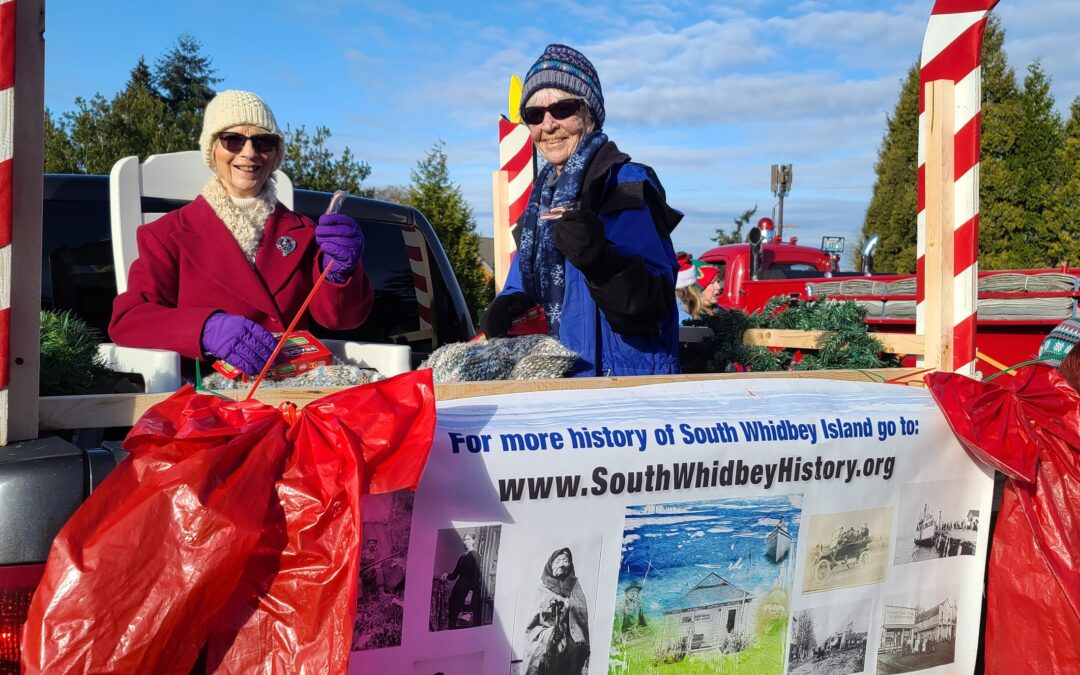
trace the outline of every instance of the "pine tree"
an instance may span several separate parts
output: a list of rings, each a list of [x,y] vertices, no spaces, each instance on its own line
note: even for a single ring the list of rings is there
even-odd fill
[[[99,93],[87,98],[75,98],[75,109],[56,117],[46,110],[45,129],[45,168],[46,172],[108,173],[117,160],[133,154],[143,159],[150,155],[198,148],[204,109],[215,94],[213,86],[221,81],[212,66],[212,60],[200,53],[201,45],[192,36],[181,35],[174,46],[156,61],[152,70],[141,56],[133,68],[123,90],[109,100]],[[370,165],[356,159],[347,146],[338,158],[325,145],[332,133],[325,127],[318,127],[310,136],[303,126],[290,133],[286,124],[286,154],[284,168],[297,188],[329,190],[341,188],[355,194],[363,194],[361,183],[370,173]]]
[[[215,94],[214,85],[223,80],[215,75],[211,59],[200,53],[201,45],[194,37],[185,34],[178,37],[176,44],[165,54],[157,60],[152,80],[154,87],[174,117],[173,122],[192,146],[197,145],[201,129],[202,113]]]
[[[754,206],[733,219],[734,226],[729,232],[718,228],[715,235],[712,239],[719,245],[738,243],[743,242],[743,235],[742,230],[746,226],[756,213],[757,209],[756,203]]]
[[[1064,263],[1074,266],[1080,265],[1080,95],[1072,101],[1069,118],[1064,127],[1064,140],[1056,155],[1056,161],[1062,172],[1061,183],[1051,198],[1051,204],[1046,221],[1048,230],[1046,239],[1050,264],[1054,266]]]
[[[1060,119],[1054,114],[1048,80],[1037,63],[1029,67],[1022,91],[1003,51],[1004,31],[997,16],[991,16],[986,25],[982,54],[981,160],[980,167],[980,268],[1039,267],[1047,263],[1045,215],[1057,185],[1063,180],[1053,156],[1062,136]],[[893,114],[889,117],[876,168],[877,178],[862,230],[863,241],[876,231],[880,236],[875,268],[899,272],[914,272],[916,254],[918,65],[909,71]]]
[[[471,208],[467,205],[459,185],[451,183],[443,141],[438,141],[411,173],[412,180],[408,194],[408,204],[419,210],[433,226],[447,254],[472,316],[476,319],[478,311],[487,306],[493,295],[493,282],[486,277],[479,258],[479,240]]]
[[[336,160],[334,154],[325,144],[332,135],[327,127],[317,126],[313,135],[308,134],[305,127],[302,125],[295,130],[286,129],[285,154],[282,169],[290,178],[296,187],[331,192],[341,188],[352,194],[363,194],[362,182],[370,175],[371,167],[366,163],[355,159],[351,150],[347,146]]]
[[[917,62],[909,70],[902,84],[898,101],[893,113],[886,118],[886,132],[879,150],[875,171],[877,176],[861,233],[864,242],[875,234],[880,235],[875,260],[875,269],[899,273],[914,272],[916,255],[918,112],[919,88],[919,70]]]

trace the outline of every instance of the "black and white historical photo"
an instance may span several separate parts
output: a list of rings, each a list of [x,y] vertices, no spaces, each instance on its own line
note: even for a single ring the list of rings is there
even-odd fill
[[[869,600],[859,602],[799,610],[793,613],[790,629],[790,645],[788,655],[788,675],[846,675],[864,672],[868,634],[873,603]]]
[[[501,529],[499,524],[467,528],[439,530],[435,553],[433,586],[428,628],[433,632],[468,628],[491,624],[493,619],[495,585]]]
[[[885,599],[882,611],[882,622],[877,661],[877,672],[883,675],[910,672],[953,663],[955,654],[955,641],[958,617],[957,608],[957,588],[944,588],[915,591],[906,595],[891,596]]]
[[[878,583],[885,579],[892,518],[892,507],[809,516],[809,547],[804,570],[803,593]]]
[[[575,570],[573,553],[570,548],[561,547],[551,553],[540,574],[530,620],[526,625],[525,657],[523,671],[525,675],[587,675],[590,651],[589,636],[589,612],[584,592]]]
[[[356,618],[354,624],[352,650],[357,651],[399,646],[401,641],[406,573],[413,508],[414,492],[409,489],[394,492],[363,496],[362,502],[362,532]]]
[[[954,482],[942,481],[904,485],[901,493],[894,553],[894,565],[962,555],[974,556],[980,525],[980,512],[972,502],[975,497]]]

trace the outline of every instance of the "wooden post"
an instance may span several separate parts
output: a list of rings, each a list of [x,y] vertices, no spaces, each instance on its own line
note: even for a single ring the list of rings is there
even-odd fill
[[[952,370],[954,345],[954,232],[955,228],[954,177],[954,82],[947,80],[936,80],[927,84],[925,89],[927,138],[925,172],[926,197],[925,201],[926,245],[924,262],[926,310],[924,366],[945,370]]]
[[[39,398],[41,257],[44,91],[44,0],[0,0],[0,354],[0,444],[36,438],[38,434]]]
[[[509,173],[505,171],[494,171],[492,179],[493,208],[494,220],[494,262],[495,288],[496,294],[502,290],[508,273],[512,254],[515,249],[509,217]]]

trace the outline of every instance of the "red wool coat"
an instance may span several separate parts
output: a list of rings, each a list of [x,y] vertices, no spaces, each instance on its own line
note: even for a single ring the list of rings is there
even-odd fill
[[[171,350],[193,359],[202,357],[201,332],[206,319],[216,311],[243,315],[272,332],[283,332],[320,275],[313,222],[279,204],[265,223],[263,238],[253,269],[235,239],[204,198],[200,195],[191,203],[137,229],[138,255],[128,274],[128,289],[114,300],[109,336],[117,345]],[[371,284],[361,265],[344,285],[325,281],[307,309],[310,317],[326,328],[343,330],[358,327],[367,317],[374,297]],[[296,247],[286,255],[278,245],[282,237],[292,238]],[[297,325],[303,329],[309,320],[305,315]]]

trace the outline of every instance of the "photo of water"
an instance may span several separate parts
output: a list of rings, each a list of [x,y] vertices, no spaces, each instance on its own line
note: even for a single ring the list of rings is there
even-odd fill
[[[695,672],[703,667],[728,669],[723,672],[782,673],[787,621],[802,512],[802,495],[630,506],[626,509],[610,673],[653,671],[666,673]]]

